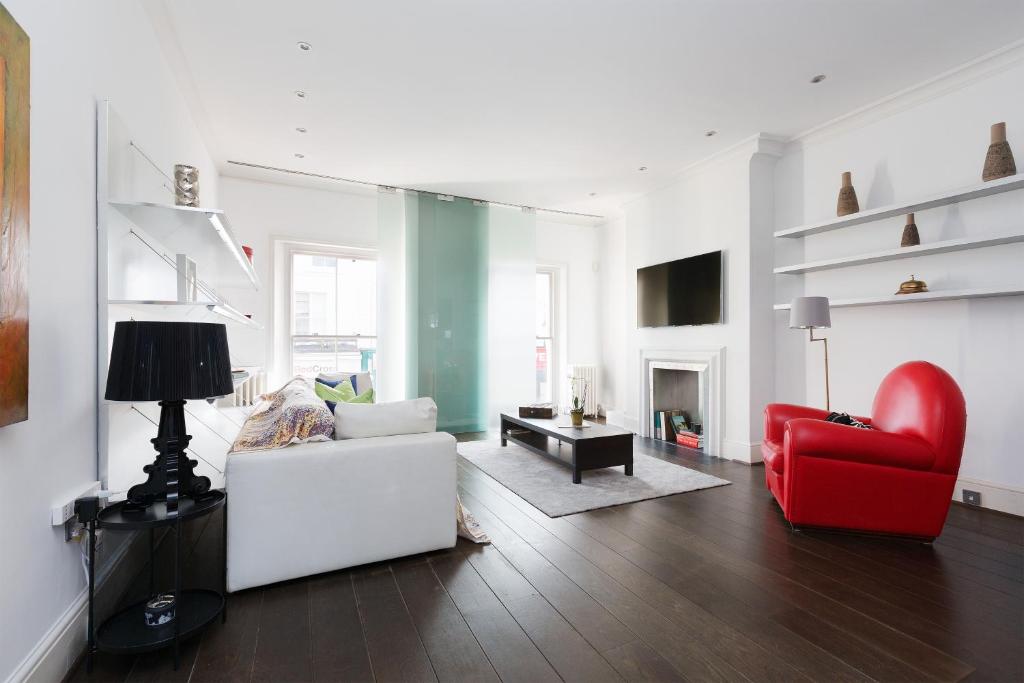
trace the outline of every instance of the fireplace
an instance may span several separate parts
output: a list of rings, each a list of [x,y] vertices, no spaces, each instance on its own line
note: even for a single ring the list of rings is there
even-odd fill
[[[645,349],[641,351],[641,368],[643,373],[640,401],[640,422],[641,436],[655,437],[655,411],[685,410],[692,421],[701,423],[704,438],[703,449],[707,455],[721,456],[721,427],[723,411],[722,380],[724,349],[679,350]]]

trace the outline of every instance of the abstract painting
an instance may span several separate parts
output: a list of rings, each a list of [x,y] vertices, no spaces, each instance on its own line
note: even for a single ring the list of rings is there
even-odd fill
[[[0,177],[0,427],[28,419],[29,365],[29,278],[29,37],[0,3],[0,158],[3,162]]]

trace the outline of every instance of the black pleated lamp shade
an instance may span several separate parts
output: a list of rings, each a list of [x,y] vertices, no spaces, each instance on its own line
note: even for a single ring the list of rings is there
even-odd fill
[[[105,399],[115,401],[162,401],[202,399],[227,395],[233,393],[230,359],[225,325],[209,323],[144,321],[116,322],[106,388]]]

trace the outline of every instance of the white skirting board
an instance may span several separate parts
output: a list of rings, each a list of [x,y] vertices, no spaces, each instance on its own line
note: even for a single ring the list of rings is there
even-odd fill
[[[962,490],[967,489],[981,493],[981,507],[1024,517],[1024,488],[1011,486],[960,476],[957,481],[954,490],[953,501],[963,502]]]
[[[62,680],[86,645],[87,597],[87,590],[83,590],[40,641],[11,674],[6,683],[36,682],[49,683]]]
[[[87,646],[88,590],[86,586],[8,677],[6,683],[51,683],[62,680],[85,651]],[[120,582],[123,588],[130,577],[120,575],[124,568],[133,548],[142,536],[135,532],[132,537],[126,538],[114,551],[105,567],[97,566],[100,572],[95,580],[97,592],[111,580]]]

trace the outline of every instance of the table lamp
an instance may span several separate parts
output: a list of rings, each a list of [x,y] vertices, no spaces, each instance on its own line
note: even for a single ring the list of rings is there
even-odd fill
[[[828,352],[828,339],[823,337],[817,339],[814,335],[814,329],[826,329],[831,327],[829,298],[820,296],[809,296],[792,299],[790,311],[790,329],[809,329],[810,341],[822,341],[824,345],[825,390],[826,400],[826,410],[830,410]]]
[[[161,408],[157,437],[150,440],[158,454],[154,462],[142,468],[148,475],[147,481],[131,487],[127,495],[129,509],[140,511],[157,501],[166,501],[167,516],[177,515],[179,497],[195,498],[210,490],[210,478],[195,475],[193,469],[199,462],[189,459],[185,451],[192,436],[186,434],[184,406],[187,400],[223,396],[234,392],[225,324],[147,321],[122,321],[115,324],[105,395],[106,400],[133,402],[158,401]]]

